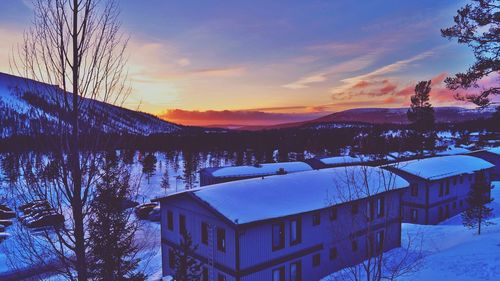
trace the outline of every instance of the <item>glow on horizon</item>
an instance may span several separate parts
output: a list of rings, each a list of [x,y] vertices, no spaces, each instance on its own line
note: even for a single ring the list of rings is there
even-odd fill
[[[322,1],[288,1],[287,5],[266,1],[257,1],[250,3],[201,1],[194,4],[187,1],[171,1],[151,0],[146,6],[143,2],[128,0],[121,2],[123,31],[131,36],[129,47],[129,74],[132,94],[123,106],[152,113],[173,121],[194,125],[213,124],[273,124],[311,119],[331,112],[358,107],[406,107],[416,81],[433,79],[432,101],[436,106],[465,104],[454,100],[453,93],[444,88],[443,80],[446,75],[464,70],[473,62],[470,50],[440,37],[439,29],[451,25],[454,12],[464,3],[455,1],[387,1],[383,3],[330,3]],[[13,46],[21,40],[23,30],[28,27],[32,12],[25,1],[0,1],[0,71],[9,72],[8,58]]]

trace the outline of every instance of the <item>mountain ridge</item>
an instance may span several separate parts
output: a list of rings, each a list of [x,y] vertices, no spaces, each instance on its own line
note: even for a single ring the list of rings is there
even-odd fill
[[[58,120],[60,116],[66,116],[64,110],[56,100],[62,100],[63,92],[58,86],[40,82],[34,80],[0,72],[0,115],[0,138],[8,138],[14,136],[27,136],[37,134],[48,135],[57,133]],[[144,136],[161,133],[173,133],[181,130],[185,127],[166,121],[148,113],[132,110],[100,101],[85,98],[81,98],[82,110],[81,126],[99,132],[111,134],[119,134],[140,135]],[[98,123],[95,118],[101,118]]]

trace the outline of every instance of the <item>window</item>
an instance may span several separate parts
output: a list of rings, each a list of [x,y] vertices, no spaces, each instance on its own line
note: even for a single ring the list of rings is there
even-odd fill
[[[330,220],[336,220],[337,218],[337,208],[333,207],[331,208],[330,209],[329,214]]]
[[[295,245],[301,242],[301,220],[298,218],[290,221],[290,243],[291,245]]]
[[[443,217],[443,207],[440,206],[438,210],[438,217],[440,221]]]
[[[299,261],[295,262],[290,264],[290,281],[302,281],[302,273],[301,262]]]
[[[167,224],[168,230],[174,231],[172,230],[174,230],[173,213],[172,211],[168,210],[167,213]]]
[[[457,179],[455,176],[453,179],[453,185],[456,185],[457,183]]]
[[[382,231],[380,231],[376,233],[376,247],[377,251],[379,251],[383,249],[384,237],[384,232]]]
[[[418,213],[417,209],[411,209],[411,218],[412,222],[416,222],[418,219]]]
[[[460,200],[459,202],[459,206],[462,207],[463,205],[463,200]]]
[[[272,281],[284,281],[285,279],[285,271],[284,267],[279,267],[281,268],[275,269],[272,272]]]
[[[226,251],[226,237],[225,230],[222,228],[217,228],[217,247],[219,251],[224,252]]]
[[[329,254],[329,259],[332,260],[336,259],[337,257],[337,249],[336,247],[332,247],[331,249],[330,247]]]
[[[449,204],[445,206],[445,216],[447,219],[450,215]]]
[[[377,217],[379,217],[379,218],[384,216],[384,197],[381,197],[377,199],[377,206],[376,204],[377,210]]]
[[[208,243],[209,227],[207,223],[202,222],[201,227],[201,241],[203,244],[208,245]]]
[[[313,267],[316,267],[320,265],[321,259],[320,253],[319,253],[312,255],[312,263]]]
[[[208,269],[207,267],[203,267],[202,276],[202,281],[208,281],[209,279],[209,274]]]
[[[443,182],[441,182],[439,190],[439,197],[442,197],[443,195],[444,186]]]
[[[352,214],[357,214],[358,212],[358,204],[356,203],[352,203]]]
[[[179,217],[179,229],[180,233],[182,233],[186,232],[186,219],[184,215],[180,214]]]
[[[320,212],[315,212],[317,213],[313,213],[312,217],[313,221],[313,226],[316,226],[320,224],[321,216],[320,217]]]
[[[220,273],[219,272],[217,280],[220,281],[226,281],[226,276]]]
[[[455,200],[452,204],[453,209],[456,209],[457,205]]]
[[[418,195],[418,185],[416,184],[412,184],[410,188],[411,194],[411,196],[417,197]]]
[[[449,185],[447,185],[445,190],[445,194],[448,195],[450,193],[450,189]]]
[[[469,176],[469,181],[472,182],[473,180],[473,176],[471,173]]]
[[[464,180],[464,176],[462,174],[460,177],[460,184],[462,184]]]
[[[355,252],[358,250],[358,244],[356,240],[352,240],[352,251]]]
[[[370,222],[373,218],[373,214],[374,212],[372,200],[368,200],[367,203],[367,210],[366,208],[367,216],[367,217]]]
[[[284,224],[282,223],[272,224],[272,247],[273,251],[281,249],[284,247],[285,238],[284,229]]]
[[[169,267],[173,269],[175,266],[175,256],[174,252],[172,248],[169,248],[168,253],[168,261]]]

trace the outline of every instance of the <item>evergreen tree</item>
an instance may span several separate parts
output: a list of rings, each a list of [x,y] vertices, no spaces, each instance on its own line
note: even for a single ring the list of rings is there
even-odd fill
[[[193,245],[192,236],[186,231],[182,231],[182,237],[180,245],[180,249],[174,249],[174,280],[181,281],[200,281],[201,271],[202,268],[200,262],[193,258],[192,255],[197,249],[199,245]]]
[[[492,214],[493,209],[485,206],[493,200],[489,198],[487,191],[489,186],[483,182],[477,182],[471,186],[471,190],[467,199],[468,207],[466,211],[462,215],[462,222],[464,226],[470,229],[477,228],[479,236],[481,233],[482,226],[486,226],[494,223],[488,221],[488,219],[492,217],[493,213]]]
[[[150,183],[150,177],[155,173],[156,169],[157,158],[156,157],[153,153],[148,153],[144,158],[142,162],[143,168],[143,173],[146,174],[147,178],[148,184]]]
[[[167,164],[164,173],[162,177],[161,186],[163,188],[166,190],[170,189],[169,174],[168,167]]]
[[[111,157],[107,160],[104,168],[105,172],[102,178],[97,184],[95,197],[91,205],[93,216],[89,223],[89,274],[93,280],[126,281],[136,281],[145,280],[145,275],[137,271],[139,259],[135,258],[138,249],[133,240],[137,226],[129,220],[130,215],[130,211],[124,209],[122,203],[129,198],[130,192],[130,173],[124,166],[115,161]]]
[[[458,73],[453,77],[448,77],[445,81],[449,89],[456,90],[460,88],[465,89],[470,89],[479,88],[478,81],[486,77],[500,74],[500,6],[497,0],[471,0],[471,3],[466,5],[459,10],[454,18],[455,24],[451,27],[441,30],[442,36],[451,39],[457,39],[458,43],[467,45],[472,49],[476,61],[465,73]],[[471,94],[464,96],[458,96],[459,99],[470,101],[479,106],[486,106],[490,104],[490,96],[500,94],[500,88],[498,83],[494,83],[484,88],[479,94]]]
[[[425,149],[433,149],[435,144],[435,136],[434,129],[435,123],[434,110],[430,102],[431,80],[428,81],[419,81],[415,87],[415,94],[411,96],[411,102],[409,110],[407,112],[407,119],[411,122],[414,133],[414,138],[422,152]]]

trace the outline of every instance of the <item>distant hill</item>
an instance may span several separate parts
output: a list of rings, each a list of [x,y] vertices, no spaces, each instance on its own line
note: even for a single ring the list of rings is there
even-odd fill
[[[248,126],[237,128],[241,130],[253,130],[276,129],[300,127],[320,126],[325,127],[329,126],[333,128],[335,124],[342,125],[358,123],[375,124],[409,124],[406,113],[409,108],[360,108],[358,109],[351,109],[334,113],[315,119],[307,121],[281,124],[270,126]],[[470,109],[459,107],[437,107],[433,109],[435,110],[436,123],[457,123],[484,118],[488,118],[492,116],[496,108],[488,108],[480,111],[476,109]]]
[[[57,100],[62,100],[64,94],[57,86],[42,83],[28,79],[0,72],[0,138],[7,138],[13,136],[29,136],[35,133],[51,135],[57,132],[55,129],[58,124],[58,116],[64,113]],[[82,99],[82,115],[80,127],[88,128],[105,133],[140,135],[145,136],[158,133],[168,133],[180,131],[183,127],[163,120],[151,114],[135,111],[98,101],[87,99]],[[96,127],[94,116],[98,116],[104,120]]]

